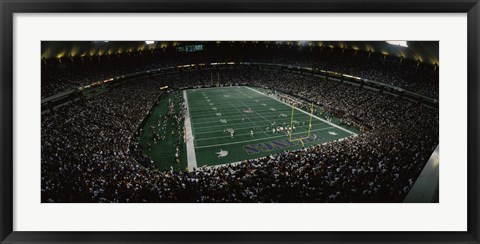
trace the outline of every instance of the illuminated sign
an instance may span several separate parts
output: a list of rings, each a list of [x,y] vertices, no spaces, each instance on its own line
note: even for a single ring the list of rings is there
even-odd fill
[[[203,51],[204,49],[204,45],[200,44],[198,45],[189,45],[181,46],[177,47],[177,51],[182,52],[192,52]]]

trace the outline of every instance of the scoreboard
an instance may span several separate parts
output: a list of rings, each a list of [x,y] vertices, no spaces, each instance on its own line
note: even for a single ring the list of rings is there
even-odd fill
[[[180,52],[193,52],[202,51],[204,50],[204,46],[203,44],[199,44],[197,45],[189,45],[181,46],[177,47],[177,51]]]

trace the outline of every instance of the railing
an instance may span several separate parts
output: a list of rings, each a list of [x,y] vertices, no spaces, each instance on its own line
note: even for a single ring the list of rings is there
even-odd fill
[[[404,200],[405,203],[439,203],[439,147],[437,146],[435,150],[430,157],[419,176]]]

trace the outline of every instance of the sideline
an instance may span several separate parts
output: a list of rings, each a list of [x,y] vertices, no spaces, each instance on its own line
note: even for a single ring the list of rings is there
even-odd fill
[[[189,172],[191,172],[195,169],[197,168],[197,164],[195,151],[194,142],[194,138],[191,124],[189,107],[188,104],[188,100],[186,92],[186,90],[183,90],[183,95],[186,107],[185,123],[184,125],[186,129],[186,136],[185,134],[186,140],[187,154],[188,168]]]

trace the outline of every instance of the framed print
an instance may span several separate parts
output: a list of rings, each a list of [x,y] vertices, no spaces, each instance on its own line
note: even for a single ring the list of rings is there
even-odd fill
[[[161,243],[230,242],[260,243],[335,242],[478,243],[478,28],[478,1],[342,2],[242,1],[165,1],[49,2],[41,1],[2,2],[1,121],[1,243],[106,242],[157,242]]]

